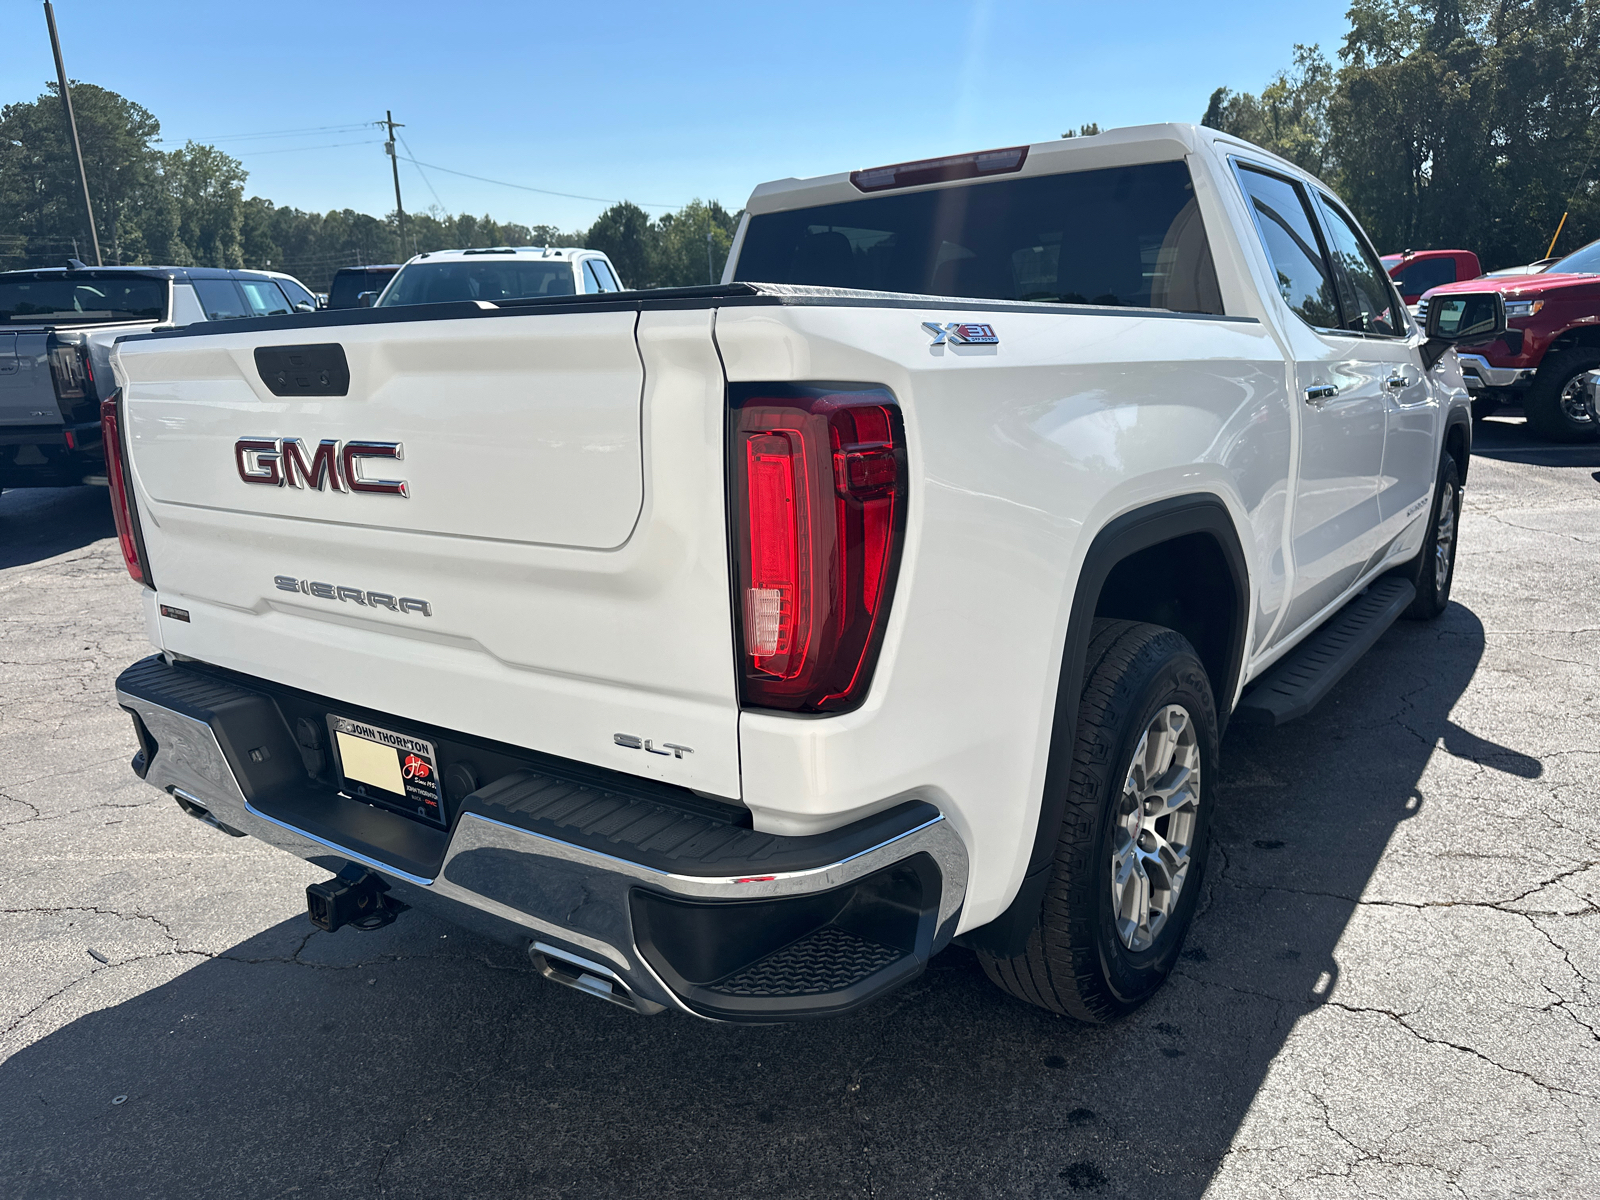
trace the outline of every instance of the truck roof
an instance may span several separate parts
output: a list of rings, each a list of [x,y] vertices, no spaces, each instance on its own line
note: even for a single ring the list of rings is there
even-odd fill
[[[1012,151],[1026,151],[1022,166],[995,178],[1020,178],[1178,158],[1213,145],[1242,149],[1300,178],[1311,178],[1302,169],[1257,146],[1208,127],[1187,123],[1161,123],[1108,130],[1095,134],[1008,148]],[[871,193],[851,180],[891,169],[882,167],[810,177],[774,180],[757,185],[745,208],[751,215],[858,200]],[[975,182],[971,176],[894,187],[900,193],[963,185]],[[931,165],[944,159],[921,160]],[[981,155],[1006,152],[979,151]]]
[[[424,252],[413,257],[407,262],[469,260],[509,256],[513,257],[552,258],[574,258],[584,255],[604,255],[601,251],[579,247],[515,246],[442,250]]]
[[[64,267],[52,267],[0,272],[0,278],[41,278],[59,275],[69,275],[85,278],[127,278],[131,276],[155,277],[176,280],[251,278],[269,278],[278,273],[245,269],[228,269],[201,267],[158,266],[103,266],[72,269]]]

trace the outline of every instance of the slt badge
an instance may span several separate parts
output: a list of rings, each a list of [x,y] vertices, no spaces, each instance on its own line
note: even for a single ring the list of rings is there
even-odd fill
[[[986,323],[961,323],[955,322],[944,324],[933,322],[922,322],[922,328],[934,336],[930,345],[957,344],[987,345],[998,344],[999,339],[992,326]]]

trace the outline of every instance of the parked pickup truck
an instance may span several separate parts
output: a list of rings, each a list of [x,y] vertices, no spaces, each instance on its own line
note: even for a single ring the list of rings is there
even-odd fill
[[[1401,293],[1403,302],[1409,307],[1415,306],[1423,294],[1431,288],[1445,284],[1476,279],[1482,274],[1481,265],[1475,253],[1464,250],[1408,250],[1401,254],[1385,255],[1380,260]]]
[[[1521,405],[1529,427],[1545,438],[1566,443],[1600,439],[1600,430],[1588,401],[1591,373],[1600,369],[1600,241],[1595,241],[1534,273],[1494,277],[1436,287],[1425,293],[1418,306],[1419,320],[1433,298],[1494,290],[1503,297],[1509,328],[1501,335],[1480,345],[1463,346],[1459,356],[1467,386],[1472,390],[1474,416],[1484,418],[1506,403]]]
[[[1171,970],[1199,899],[1218,787],[1218,741],[1229,718],[1274,722],[1302,714],[1399,613],[1432,618],[1448,602],[1471,423],[1451,340],[1504,326],[1494,294],[1437,304],[1423,336],[1346,208],[1314,179],[1254,146],[1193,126],[1163,125],[758,187],[721,286],[356,310],[123,338],[114,359],[120,393],[104,406],[122,543],[158,653],[127,668],[116,686],[140,744],[133,769],[201,821],[287,849],[335,874],[307,891],[311,918],[324,928],[380,926],[407,906],[425,907],[524,947],[546,976],[639,1011],[766,1022],[844,1012],[904,982],[956,937],[1013,996],[1090,1022],[1113,1018],[1145,1000]]]
[[[75,266],[0,273],[0,487],[70,486],[105,479],[106,469],[101,439],[100,400],[111,392],[109,356],[114,339],[126,333],[214,320],[285,314],[315,309],[315,299],[294,278],[273,273],[199,268],[149,267],[94,268]]]

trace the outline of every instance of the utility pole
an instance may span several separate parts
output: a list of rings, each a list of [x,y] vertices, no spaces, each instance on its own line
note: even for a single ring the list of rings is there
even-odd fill
[[[75,157],[80,181],[83,203],[97,266],[103,265],[89,192],[85,167],[72,107],[68,82],[52,7],[50,0],[44,0],[44,8],[58,76],[60,95]]]
[[[391,158],[393,173],[401,254],[402,258],[410,257],[404,254],[405,230],[405,216],[401,199],[401,192],[398,169],[398,160],[394,130],[398,127],[403,128],[403,124],[397,125],[392,118],[392,110],[386,110],[386,118],[384,122],[388,129],[388,139],[385,146],[386,152]]]

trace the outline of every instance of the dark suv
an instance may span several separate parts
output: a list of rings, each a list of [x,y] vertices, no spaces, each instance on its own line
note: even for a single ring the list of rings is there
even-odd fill
[[[390,264],[341,268],[335,274],[330,288],[327,308],[333,309],[362,307],[360,297],[367,292],[380,293],[399,268],[400,264]]]

